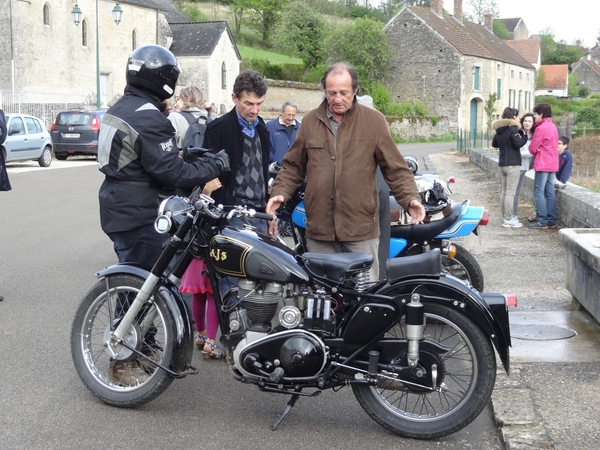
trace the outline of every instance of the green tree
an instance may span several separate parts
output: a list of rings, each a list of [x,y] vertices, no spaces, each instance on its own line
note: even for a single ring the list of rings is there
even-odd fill
[[[541,61],[543,65],[562,64],[567,64],[569,65],[579,60],[586,53],[579,46],[566,44],[563,40],[556,42],[552,30],[547,29],[540,32],[541,38]]]
[[[568,77],[568,95],[571,97],[577,97],[579,93],[579,82],[578,77],[575,73],[571,73]]]
[[[330,61],[346,61],[356,68],[360,82],[368,93],[374,82],[382,80],[389,72],[390,60],[394,55],[388,43],[386,34],[382,31],[383,24],[368,18],[359,18],[335,31],[331,37],[328,52]]]
[[[485,14],[489,11],[495,18],[499,17],[499,9],[496,0],[469,0],[469,7],[473,21],[479,24],[483,24],[484,22]]]
[[[261,41],[263,45],[267,46],[271,44],[271,35],[275,28],[282,12],[287,5],[288,0],[236,0],[240,6],[245,6],[245,12],[246,18],[244,21],[248,26],[256,30],[261,36]]]
[[[497,100],[497,93],[492,93],[485,102],[484,106],[484,110],[486,114],[487,126],[488,133],[491,131],[493,114],[495,113],[495,104]]]
[[[503,40],[509,40],[510,38],[509,32],[501,19],[494,19],[493,22],[493,33],[498,37]]]
[[[323,15],[311,7],[303,0],[296,0],[289,4],[282,16],[281,22],[276,33],[276,40],[279,47],[290,52],[294,56],[301,57],[305,66],[305,74],[312,68],[323,62],[325,58],[325,47],[324,38],[326,27],[326,23]]]
[[[545,74],[543,70],[539,70],[536,75],[536,89],[540,89],[544,86],[545,78]]]
[[[245,7],[245,0],[218,0],[218,3],[222,4],[230,8],[234,16],[234,26],[233,33],[236,38],[239,38],[241,33],[241,26],[243,22],[244,18]]]

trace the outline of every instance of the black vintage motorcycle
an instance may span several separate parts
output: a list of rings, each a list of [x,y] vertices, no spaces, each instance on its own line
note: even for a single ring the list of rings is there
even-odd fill
[[[226,357],[231,373],[239,382],[255,384],[262,391],[289,395],[288,404],[273,426],[275,430],[299,398],[314,396],[325,390],[350,386],[363,409],[380,425],[402,436],[423,439],[440,437],[461,429],[477,417],[490,399],[496,376],[495,348],[508,372],[510,337],[506,295],[479,293],[452,276],[443,275],[439,250],[388,261],[388,281],[371,283],[368,276],[373,257],[360,253],[332,254],[296,253],[281,243],[255,231],[250,225],[239,227],[229,225],[230,218],[260,218],[268,220],[272,217],[239,206],[228,211],[203,194],[193,205],[187,198],[172,197],[162,202],[155,229],[172,237],[150,273],[129,265],[115,265],[97,273],[98,283],[85,295],[75,315],[71,335],[71,349],[76,370],[86,387],[103,402],[120,407],[136,407],[152,400],[165,391],[174,379],[198,372],[192,365],[194,334],[191,314],[176,286],[193,257],[204,257],[215,297]],[[222,276],[238,277],[239,285],[222,298],[217,287]],[[139,376],[119,379],[114,372],[115,363],[137,368]],[[164,272],[180,249],[184,251],[170,273]]]

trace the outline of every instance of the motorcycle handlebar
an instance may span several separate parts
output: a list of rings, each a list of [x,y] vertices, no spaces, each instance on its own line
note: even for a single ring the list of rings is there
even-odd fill
[[[260,219],[271,221],[274,219],[273,215],[259,212],[255,212],[254,217]]]

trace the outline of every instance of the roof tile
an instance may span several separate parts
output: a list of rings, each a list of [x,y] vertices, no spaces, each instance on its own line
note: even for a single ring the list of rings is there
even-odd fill
[[[568,75],[568,64],[561,64],[559,65],[541,65],[539,70],[544,72],[544,83],[541,89],[564,89],[567,87]]]

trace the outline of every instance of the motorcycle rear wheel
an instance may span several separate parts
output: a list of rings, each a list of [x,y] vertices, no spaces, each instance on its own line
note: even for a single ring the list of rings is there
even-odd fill
[[[98,398],[106,403],[120,407],[137,407],[154,399],[167,389],[173,380],[166,372],[145,359],[133,354],[126,360],[126,364],[135,367],[134,374],[139,377],[117,378],[114,374],[118,372],[110,367],[117,363],[111,359],[104,346],[108,334],[128,308],[145,280],[131,275],[119,274],[100,280],[84,297],[76,312],[71,331],[71,348],[73,361],[77,372],[85,386]],[[175,322],[165,300],[158,292],[151,297],[151,302],[146,305],[138,315],[132,327],[132,334],[137,335],[136,331],[147,330],[138,334],[139,338],[135,343],[135,347],[163,366],[169,367],[172,357],[176,333]],[[107,295],[106,285],[107,280],[111,295]]]
[[[445,255],[442,255],[442,264],[444,272],[454,276],[464,281],[476,289],[480,292],[483,292],[484,286],[484,280],[482,270],[476,259],[463,247],[457,244],[453,244],[456,248],[456,254],[453,259]]]
[[[479,415],[490,399],[495,382],[496,372],[496,361],[492,344],[482,331],[465,315],[445,305],[425,304],[425,338],[436,341],[442,346],[450,347],[450,352],[422,355],[424,361],[438,361],[437,390],[431,391],[405,384],[400,381],[382,379],[376,386],[361,384],[352,384],[355,396],[359,403],[369,416],[385,428],[404,437],[420,439],[430,439],[448,435],[461,429],[470,423]],[[403,320],[385,335],[384,339],[405,337]],[[402,359],[403,355],[398,355],[397,360]],[[431,366],[427,365],[428,374]]]

